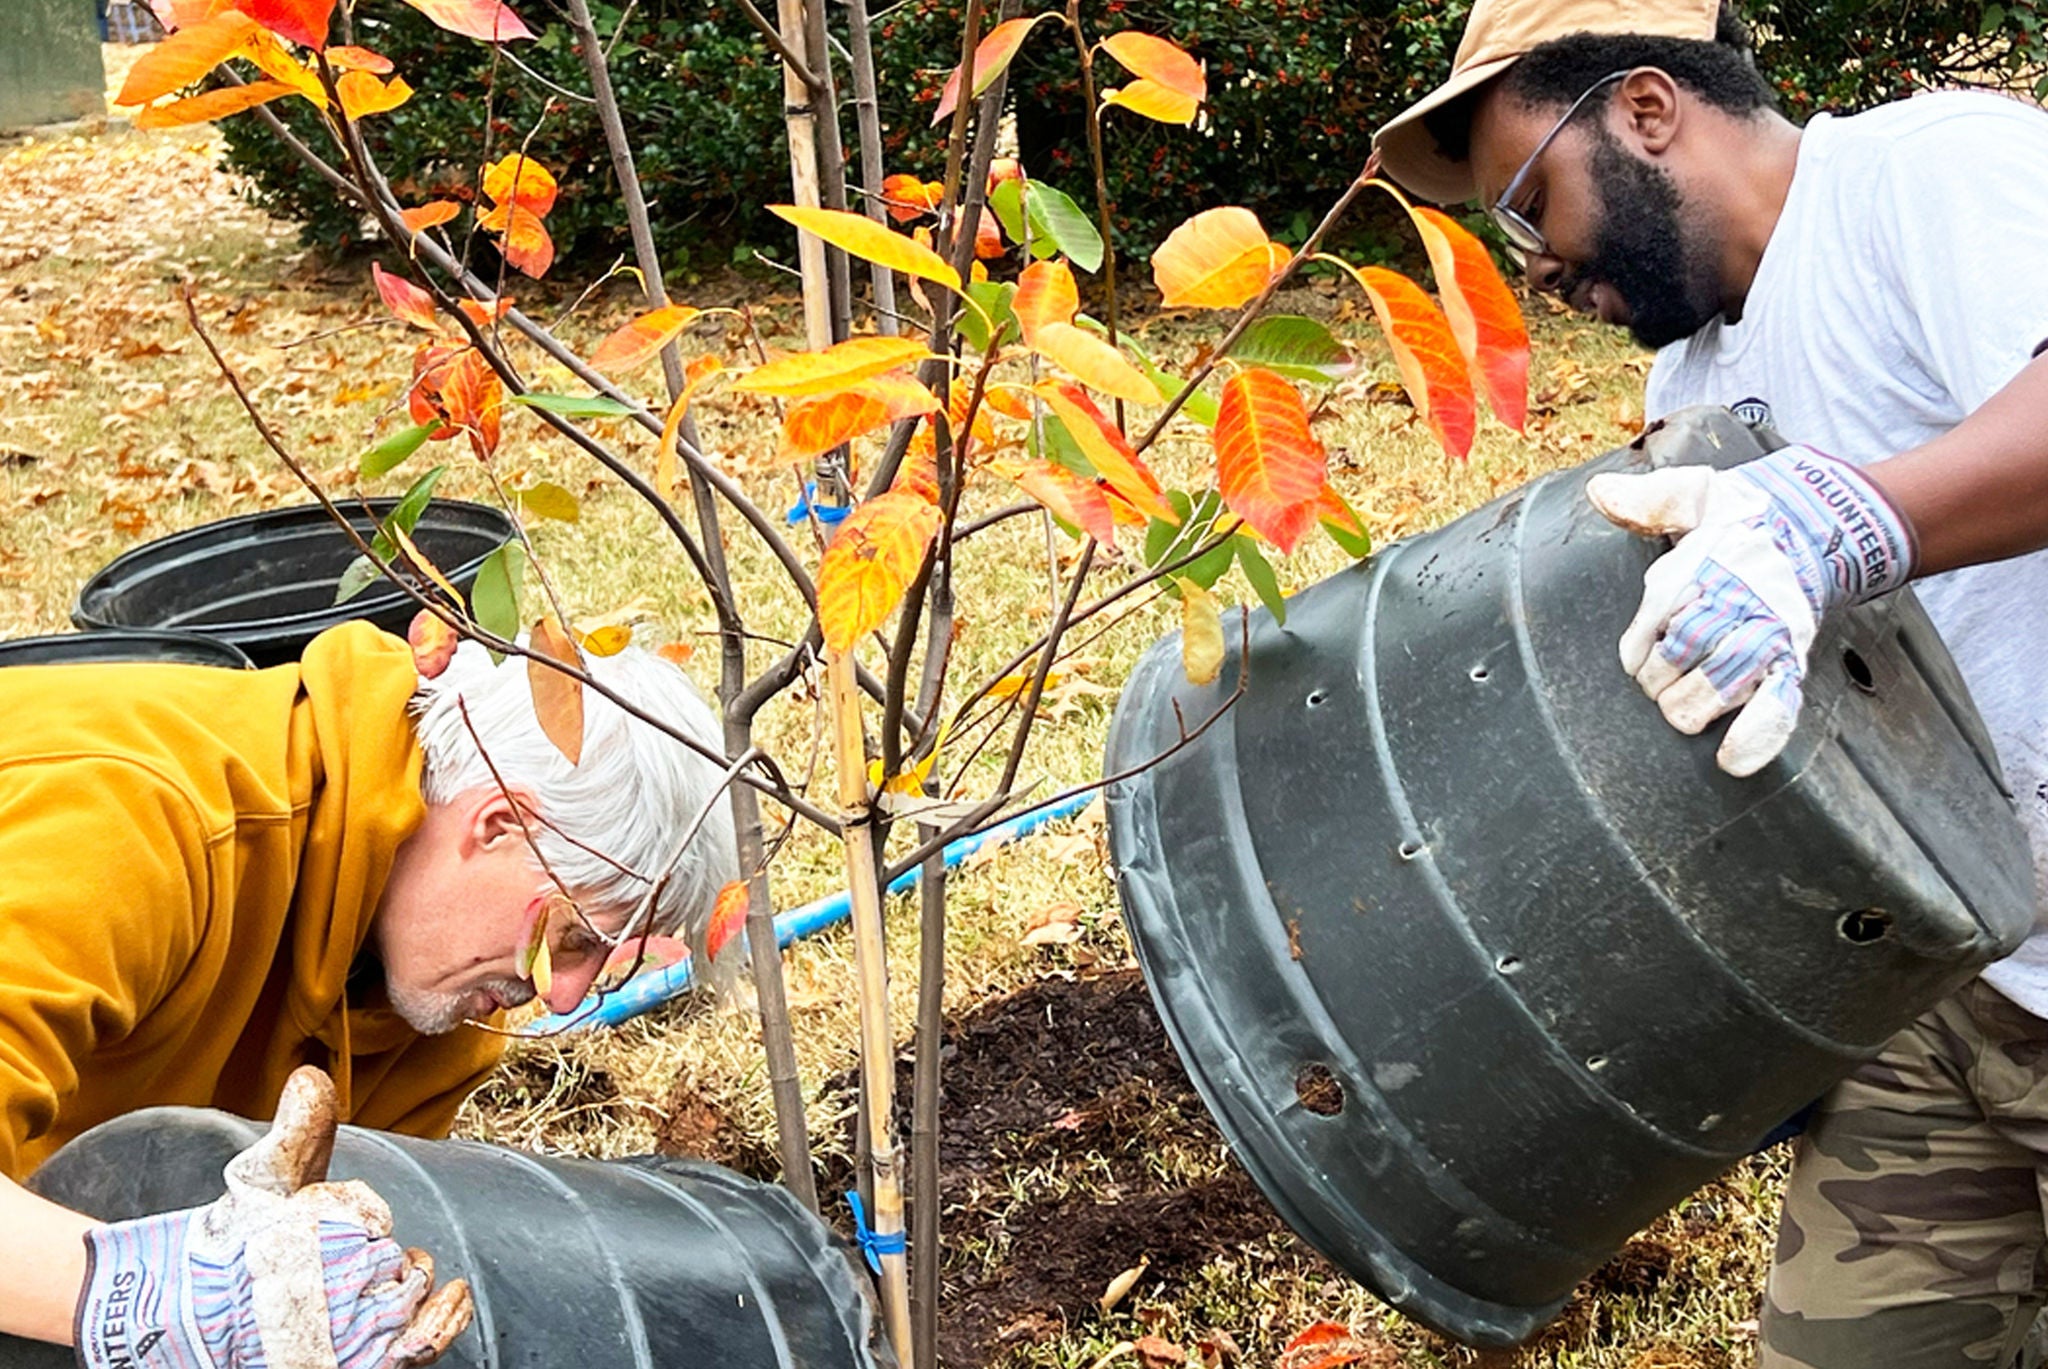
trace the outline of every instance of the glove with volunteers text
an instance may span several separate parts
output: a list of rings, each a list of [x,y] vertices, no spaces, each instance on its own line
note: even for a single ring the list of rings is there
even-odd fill
[[[461,1279],[433,1291],[433,1263],[423,1251],[402,1249],[390,1239],[391,1215],[383,1200],[361,1182],[324,1183],[335,1135],[337,1104],[333,1083],[320,1070],[301,1067],[287,1081],[271,1131],[226,1166],[227,1194],[209,1206],[97,1227],[87,1233],[89,1270],[76,1321],[78,1358],[85,1369],[380,1369],[432,1363],[469,1323],[472,1313],[469,1289]]]
[[[1876,485],[1851,465],[1806,446],[1791,445],[1729,470],[1677,465],[1641,474],[1610,472],[1594,475],[1585,487],[1590,503],[1611,521],[1639,535],[1680,537],[1645,573],[1643,600],[1620,641],[1621,662],[1677,730],[1694,735],[1730,709],[1742,708],[1716,752],[1718,765],[1733,776],[1750,776],[1782,752],[1796,725],[1809,652],[1820,623],[1830,612],[1882,595],[1911,579],[1916,552],[1911,526]]]

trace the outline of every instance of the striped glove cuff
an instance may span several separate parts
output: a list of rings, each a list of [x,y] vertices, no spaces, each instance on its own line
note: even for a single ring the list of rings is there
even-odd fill
[[[1850,464],[1803,445],[1789,445],[1734,470],[1752,483],[1771,501],[1769,518],[1775,538],[1793,559],[1803,586],[1817,613],[1833,607],[1860,603],[1893,590],[1910,579],[1918,551],[1911,525],[1867,476]]]

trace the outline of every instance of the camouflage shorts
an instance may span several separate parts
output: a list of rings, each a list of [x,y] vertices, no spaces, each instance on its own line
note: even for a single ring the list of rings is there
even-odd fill
[[[2044,1200],[2048,1187],[2048,1022],[2033,1016],[1979,981],[1935,1007],[1827,1096],[1798,1146],[1760,1327],[1763,1369],[2007,1369],[2044,1301]]]

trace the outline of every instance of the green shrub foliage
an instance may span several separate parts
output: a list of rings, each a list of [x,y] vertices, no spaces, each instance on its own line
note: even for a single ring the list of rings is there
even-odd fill
[[[1162,126],[1115,109],[1106,114],[1107,179],[1122,249],[1142,254],[1191,211],[1226,203],[1251,207],[1276,236],[1297,242],[1365,161],[1373,128],[1445,76],[1471,0],[1088,0],[1082,10],[1098,37],[1128,27],[1174,39],[1206,63],[1211,96],[1193,130]],[[664,252],[675,266],[717,258],[751,241],[780,244],[785,234],[761,207],[789,197],[779,69],[741,12],[723,0],[645,0],[629,13],[611,65]],[[564,186],[550,223],[570,270],[588,275],[628,249],[622,209],[594,108],[559,93],[483,45],[442,32],[406,6],[386,1],[358,6],[357,40],[393,58],[421,95],[368,127],[403,202],[473,197],[476,167],[525,143]],[[2043,94],[2044,39],[2036,0],[1873,8],[1860,0],[1756,0],[1745,7],[1756,31],[1759,60],[1792,116],[1873,105],[1920,86],[1962,80]],[[888,171],[939,175],[946,129],[930,126],[944,77],[956,62],[965,0],[871,0]],[[1010,72],[1016,151],[1030,174],[1058,185],[1086,207],[1094,203],[1076,55],[1064,28],[1049,17],[1035,31]],[[330,246],[351,243],[364,225],[250,116],[225,123],[233,164],[251,177],[259,201]],[[570,33],[537,3],[521,10],[542,37],[512,50],[539,77],[571,93],[589,88]],[[857,148],[850,79],[842,58],[838,74],[846,146]],[[1129,79],[1107,54],[1096,55],[1098,88]],[[593,4],[601,33],[617,31],[620,7]],[[294,102],[277,107],[311,135],[311,122]]]

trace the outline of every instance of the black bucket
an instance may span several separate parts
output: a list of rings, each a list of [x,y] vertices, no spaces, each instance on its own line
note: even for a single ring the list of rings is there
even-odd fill
[[[57,634],[0,641],[0,666],[47,664],[151,663],[196,665],[243,669],[254,667],[248,655],[230,643],[198,634],[140,629],[108,629],[89,632]]]
[[[341,577],[359,552],[321,506],[306,505],[255,513],[196,527],[134,548],[98,571],[81,591],[71,617],[81,630],[138,627],[198,632],[233,643],[261,667],[295,661],[314,635],[343,622],[362,618],[402,636],[419,608],[413,599],[381,580],[341,605],[333,602]],[[516,531],[509,517],[498,509],[465,501],[439,500],[430,503],[411,535],[419,550],[466,596],[484,560]],[[386,498],[341,507],[367,541],[398,501]]]
[[[433,1254],[439,1279],[467,1278],[474,1294],[476,1320],[438,1363],[456,1369],[658,1369],[697,1364],[745,1369],[893,1369],[893,1358],[878,1333],[868,1294],[844,1244],[786,1191],[700,1162],[660,1159],[602,1162],[541,1156],[464,1141],[429,1142],[344,1126],[339,1132],[329,1177],[364,1180],[389,1202],[398,1240]],[[222,1167],[266,1128],[208,1109],[164,1108],[134,1113],[94,1128],[59,1150],[29,1179],[28,1187],[46,1198],[104,1221],[203,1205],[222,1194]],[[0,1369],[58,1369],[74,1362],[67,1348],[0,1336]]]
[[[1816,641],[1801,726],[1783,756],[1752,779],[1732,779],[1713,764],[1722,724],[1693,739],[1673,731],[1617,664],[1616,645],[1659,546],[1613,527],[1583,499],[1589,473],[1679,462],[1733,464],[1761,453],[1763,439],[1722,410],[1695,410],[1588,466],[1543,478],[1437,532],[1396,545],[1290,600],[1285,626],[1254,612],[1246,663],[1230,620],[1228,658],[1212,687],[1189,686],[1173,638],[1146,655],[1121,694],[1106,762],[1112,774],[1175,754],[1108,791],[1109,834],[1126,918],[1165,1025],[1233,1149],[1286,1221],[1402,1312],[1462,1341],[1495,1347],[1526,1339],[1634,1232],[1723,1170],[1927,1007],[2024,940],[2036,918],[2031,863],[1990,743],[1944,646],[1909,592],[1851,612]],[[1192,745],[1175,745],[1225,700],[1248,663],[1246,694]]]

